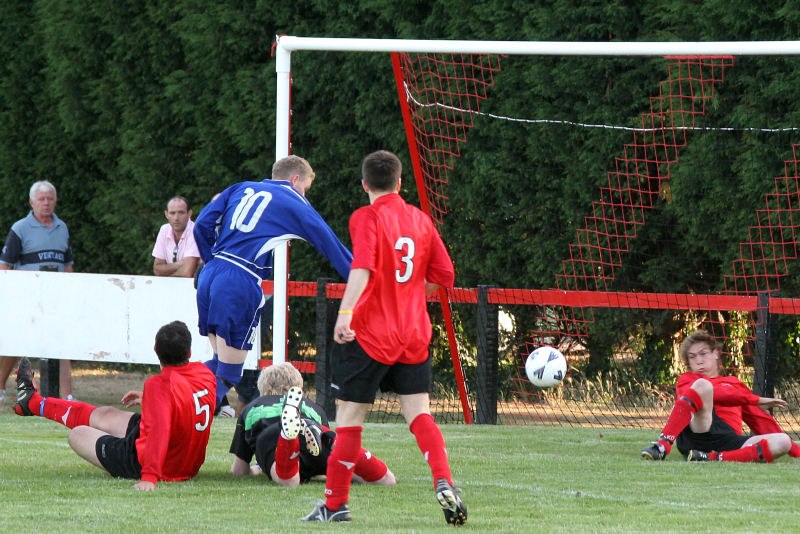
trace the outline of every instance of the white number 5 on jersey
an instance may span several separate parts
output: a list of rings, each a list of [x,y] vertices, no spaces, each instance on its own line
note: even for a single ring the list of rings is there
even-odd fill
[[[201,405],[200,398],[208,395],[209,391],[206,389],[201,390],[193,393],[194,402],[197,416],[204,416],[204,421],[195,423],[195,429],[200,432],[204,431],[208,427],[210,420],[210,407],[208,403],[202,404]]]

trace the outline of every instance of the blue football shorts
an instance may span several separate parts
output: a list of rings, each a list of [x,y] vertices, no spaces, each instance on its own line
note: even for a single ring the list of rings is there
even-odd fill
[[[259,279],[246,270],[225,260],[213,259],[202,270],[198,279],[197,295],[198,325],[201,335],[213,334],[225,340],[228,345],[234,348],[249,351],[252,347],[261,311],[265,301]]]

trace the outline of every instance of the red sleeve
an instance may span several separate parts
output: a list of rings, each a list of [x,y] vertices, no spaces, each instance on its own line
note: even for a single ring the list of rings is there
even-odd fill
[[[167,453],[171,431],[171,424],[170,407],[171,403],[170,388],[158,383],[166,379],[159,375],[150,378],[145,382],[142,399],[142,413],[140,425],[140,440],[144,440],[144,448],[138,451],[139,460],[142,468],[141,473],[141,480],[155,483],[162,478],[163,467]]]
[[[434,227],[433,232],[433,237],[431,245],[431,253],[425,277],[426,281],[432,283],[437,284],[446,288],[452,288],[454,284],[454,270],[452,261],[440,236]]]
[[[753,433],[757,435],[773,433],[779,433],[783,431],[772,416],[755,405],[742,406],[742,419],[748,426]]]
[[[730,376],[728,377],[720,377],[712,381],[714,385],[714,401],[715,405],[726,406],[740,406],[757,405],[759,401],[760,397],[756,395],[744,384],[735,377]]]
[[[757,405],[760,397],[756,395],[744,384],[736,378],[731,376],[725,376],[712,379],[708,379],[712,384],[714,389],[713,400],[715,405],[726,406],[748,406]],[[696,380],[707,377],[696,373],[688,372],[681,375],[678,380],[676,387],[678,396],[682,395]]]
[[[363,268],[374,272],[376,268],[376,243],[377,239],[376,232],[377,224],[371,211],[366,207],[362,207],[355,211],[352,215],[349,222],[349,229],[353,250],[353,258],[350,269]]]

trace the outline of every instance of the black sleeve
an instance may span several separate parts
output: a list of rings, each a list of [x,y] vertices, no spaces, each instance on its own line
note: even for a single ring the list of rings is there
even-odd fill
[[[244,417],[246,412],[244,410],[240,415],[237,421],[236,427],[229,451],[231,453],[246,462],[250,463],[254,454],[254,450],[249,445],[245,437],[245,432]]]
[[[72,249],[71,244],[71,242],[68,238],[67,247],[67,248],[65,252],[64,263],[66,265],[74,262]]]
[[[328,419],[327,415],[324,409],[313,401],[307,397],[304,397],[303,406],[303,411],[306,416],[317,419],[311,415],[309,411],[313,413],[319,417],[321,424],[327,427],[330,427],[330,423]]]
[[[0,255],[0,261],[10,264],[15,264],[19,259],[22,247],[20,237],[12,230],[10,230]]]

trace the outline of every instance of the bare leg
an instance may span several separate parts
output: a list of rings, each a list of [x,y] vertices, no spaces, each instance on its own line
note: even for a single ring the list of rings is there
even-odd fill
[[[208,333],[207,337],[211,346],[212,350],[214,354],[218,354],[217,349],[217,338],[215,334]]]
[[[96,454],[95,446],[98,439],[107,434],[95,428],[88,426],[80,426],[75,428],[70,432],[68,440],[71,448],[82,458],[98,467],[103,468]]]
[[[693,432],[700,433],[708,432],[711,427],[713,406],[713,386],[711,382],[703,378],[695,381],[691,387],[698,393],[702,400],[703,404],[702,408],[695,413],[690,422],[689,426]]]
[[[125,437],[128,425],[134,412],[125,411],[109,406],[100,406],[91,413],[89,422],[90,426],[104,433],[117,437]]]
[[[270,469],[270,473],[271,479],[281,486],[288,487],[294,487],[299,486],[300,482],[300,478],[299,471],[292,476],[291,478],[287,479],[281,479],[277,474],[276,466],[276,462],[273,461]]]
[[[12,371],[15,367],[20,358],[16,357],[8,356],[2,356],[0,359],[0,389],[6,390],[6,384],[10,375]],[[8,395],[9,397],[13,397],[13,393]]]
[[[429,393],[418,393],[420,394],[404,395],[400,395],[399,398],[401,409],[407,424],[410,425],[421,414],[430,414],[430,408]]]
[[[394,474],[388,469],[385,475],[379,479],[371,482],[368,482],[358,475],[354,473],[353,476],[353,481],[360,483],[376,485],[385,486],[392,486],[396,485],[396,480]]]
[[[767,440],[772,457],[777,458],[787,453],[790,449],[792,445],[792,440],[786,433],[773,433],[772,434],[758,435],[750,437],[742,446],[742,448],[756,444],[763,440]]]
[[[226,341],[222,337],[213,336],[215,340],[212,345],[212,347],[216,347],[216,351],[220,362],[234,364],[244,364],[248,351],[234,348],[229,346]],[[209,340],[211,339],[212,335],[209,335]]]
[[[72,394],[71,379],[71,361],[63,359],[59,361],[59,393],[62,398],[66,398]]]
[[[336,417],[337,426],[349,427],[352,426],[360,426],[363,422],[368,411],[372,405],[364,403],[359,403],[348,401],[338,401]]]

